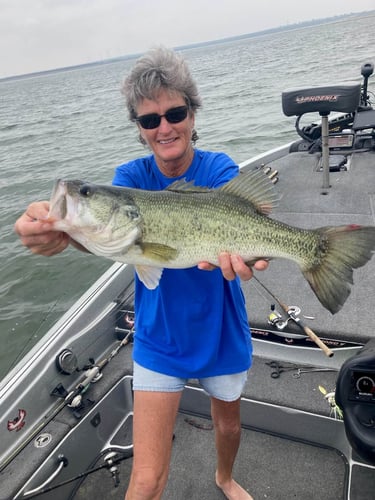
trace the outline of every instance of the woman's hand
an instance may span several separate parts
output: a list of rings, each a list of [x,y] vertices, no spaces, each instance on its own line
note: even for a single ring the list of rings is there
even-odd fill
[[[26,211],[15,223],[14,230],[18,234],[23,245],[29,248],[32,253],[47,256],[51,256],[62,252],[70,243],[70,236],[64,232],[52,230],[51,222],[45,221],[49,211],[49,202],[44,201],[33,203],[29,205]]]
[[[239,255],[222,252],[218,258],[219,262],[219,266],[221,269],[224,277],[228,280],[233,280],[237,275],[241,279],[245,281],[250,280],[253,276],[252,267],[256,270],[261,271],[267,269],[268,265],[268,261],[264,260],[259,260],[255,262],[253,266],[249,267]],[[198,264],[198,268],[204,270],[212,270],[218,267],[206,262],[202,262]]]

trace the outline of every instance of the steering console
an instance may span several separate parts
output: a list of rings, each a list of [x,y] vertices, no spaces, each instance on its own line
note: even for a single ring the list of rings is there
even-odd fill
[[[343,411],[345,428],[347,437],[353,449],[364,459],[371,464],[375,464],[375,339],[372,339],[362,348],[360,352],[345,362],[342,366],[338,376],[336,387],[336,402]]]

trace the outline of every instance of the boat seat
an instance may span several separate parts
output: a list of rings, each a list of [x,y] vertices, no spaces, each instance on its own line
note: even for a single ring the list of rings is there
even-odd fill
[[[306,113],[315,112],[319,112],[322,116],[327,115],[332,111],[347,113],[353,113],[357,108],[360,101],[361,84],[356,82],[349,82],[331,86],[323,86],[303,88],[294,88],[285,90],[282,94],[282,107],[283,111],[286,116],[300,116]]]

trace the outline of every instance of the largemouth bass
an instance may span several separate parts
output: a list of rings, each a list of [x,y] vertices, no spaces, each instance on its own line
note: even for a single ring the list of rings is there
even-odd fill
[[[92,253],[117,261],[133,264],[140,279],[150,290],[157,287],[164,268],[186,268],[195,266],[203,260],[218,265],[218,255],[224,251],[240,255],[247,263],[262,258],[286,258],[295,261],[323,306],[333,313],[339,311],[350,293],[350,286],[353,282],[353,269],[363,266],[371,258],[375,248],[375,227],[352,225],[305,230],[282,223],[267,216],[276,202],[276,194],[272,184],[263,172],[256,170],[238,176],[219,189],[200,188],[184,181],[177,181],[162,191],[149,191],[131,188],[96,185],[77,180],[57,181],[51,197],[49,219],[56,230],[64,231]]]

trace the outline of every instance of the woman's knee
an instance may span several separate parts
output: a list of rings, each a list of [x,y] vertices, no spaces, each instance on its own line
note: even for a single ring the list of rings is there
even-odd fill
[[[237,434],[241,432],[241,427],[240,410],[239,405],[237,401],[231,402],[221,402],[213,400],[212,409],[212,415],[214,426],[216,431],[223,435],[227,435],[228,436]]]
[[[129,488],[132,494],[129,498],[138,498],[154,500],[161,498],[163,492],[167,481],[168,474],[168,470],[164,471],[162,470],[158,471],[151,468],[145,468],[143,467],[139,469],[133,467]]]

